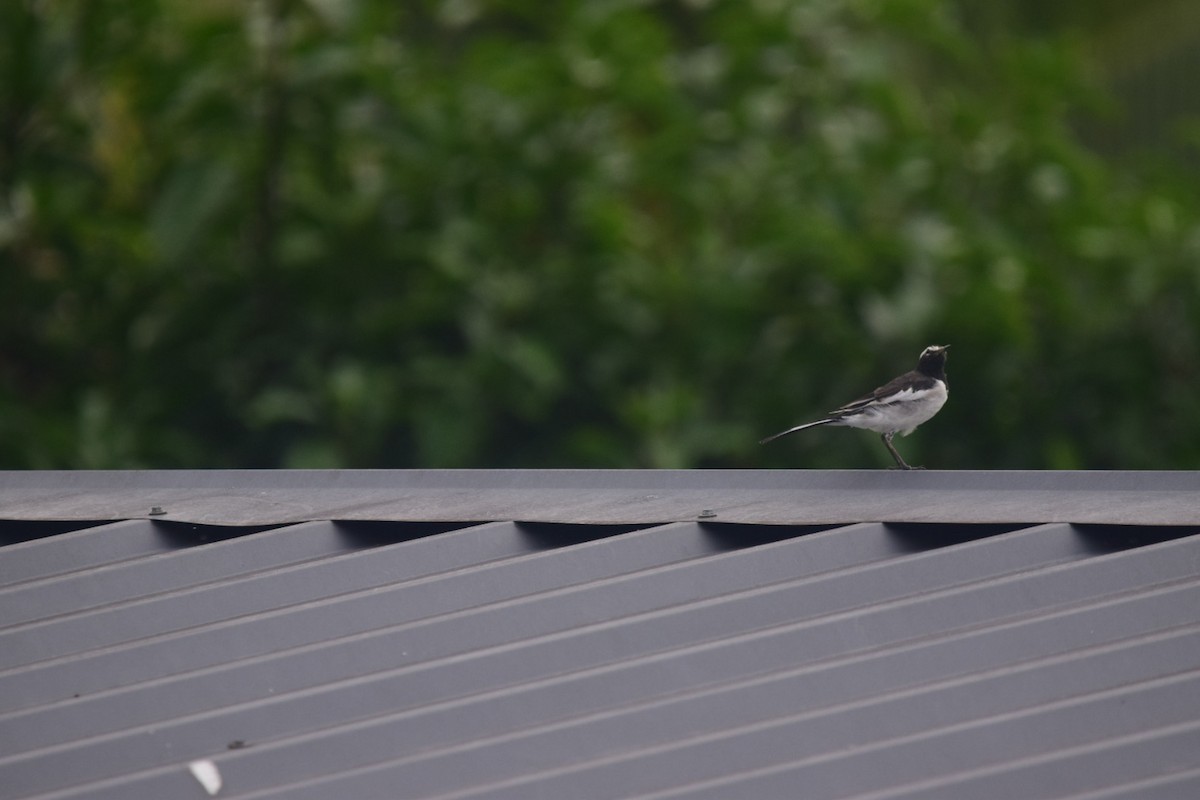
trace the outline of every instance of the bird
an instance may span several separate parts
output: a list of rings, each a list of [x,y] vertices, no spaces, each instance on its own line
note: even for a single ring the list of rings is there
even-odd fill
[[[783,436],[805,429],[823,425],[845,426],[869,430],[880,433],[884,444],[896,462],[897,467],[904,470],[921,469],[907,464],[893,445],[892,440],[897,433],[907,437],[921,424],[932,418],[946,402],[948,397],[948,383],[945,370],[949,345],[931,345],[922,351],[916,368],[877,388],[872,392],[829,413],[825,418],[796,426],[760,440],[760,444],[766,444]]]

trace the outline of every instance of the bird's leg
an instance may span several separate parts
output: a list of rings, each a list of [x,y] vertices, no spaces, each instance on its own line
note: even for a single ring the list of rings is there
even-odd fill
[[[905,470],[920,469],[923,467],[912,467],[906,463],[892,444],[894,433],[883,433],[881,439],[897,463],[898,468]]]

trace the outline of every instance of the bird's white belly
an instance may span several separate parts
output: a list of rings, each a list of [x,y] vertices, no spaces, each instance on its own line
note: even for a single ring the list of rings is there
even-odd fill
[[[835,424],[870,430],[879,433],[898,433],[908,435],[920,425],[934,416],[946,402],[949,394],[945,384],[939,381],[932,388],[915,392],[907,391],[895,397],[892,402],[870,404],[851,414],[841,418]]]

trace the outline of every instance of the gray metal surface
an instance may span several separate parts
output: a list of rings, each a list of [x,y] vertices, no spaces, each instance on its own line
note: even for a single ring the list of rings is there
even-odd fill
[[[596,491],[586,492],[587,473],[37,473],[20,478],[20,493],[50,492],[59,475],[75,476],[55,502],[72,512],[169,490],[177,502],[220,519],[231,485],[263,506],[288,506],[299,483],[310,487],[310,507],[342,519],[350,506],[323,505],[327,491],[351,491],[374,516],[393,502],[390,485],[449,524],[429,525],[410,509],[391,522],[301,520],[264,530],[133,520],[42,536],[21,521],[0,523],[11,544],[0,548],[0,798],[129,799],[206,797],[187,764],[211,759],[224,781],[219,798],[856,798],[1180,798],[1200,787],[1200,528],[1074,525],[1070,519],[1035,525],[1015,510],[999,524],[886,524],[849,514],[819,526],[728,524],[625,515],[626,527],[513,522],[564,506],[559,498],[482,523],[464,511],[545,492],[576,492],[579,513],[612,521],[609,492],[711,492],[779,498],[788,479],[844,497],[863,473],[595,473]],[[1062,474],[1038,491],[1034,474],[1009,475],[995,492],[1058,494],[1039,507],[1084,510],[1081,498],[1123,492],[1137,509],[1188,491],[1193,475],[1157,473]],[[926,472],[947,517],[985,492],[977,478]],[[884,473],[901,496],[908,475]],[[86,490],[87,503],[71,507],[69,494]]]
[[[462,521],[530,520],[588,524],[670,522],[696,519],[708,510],[720,521],[766,524],[838,524],[847,520],[952,523],[1045,522],[1156,525],[1200,524],[1200,472],[845,471],[675,470],[462,470],[332,471],[0,472],[0,520],[112,520],[148,518],[156,507],[165,519],[215,525],[272,525],[319,520],[425,520]]]

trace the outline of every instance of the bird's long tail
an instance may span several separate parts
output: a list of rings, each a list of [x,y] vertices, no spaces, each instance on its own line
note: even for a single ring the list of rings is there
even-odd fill
[[[765,444],[789,434],[805,429],[830,423],[836,420],[832,417],[816,421],[802,424],[783,431],[760,440],[760,444]]]

